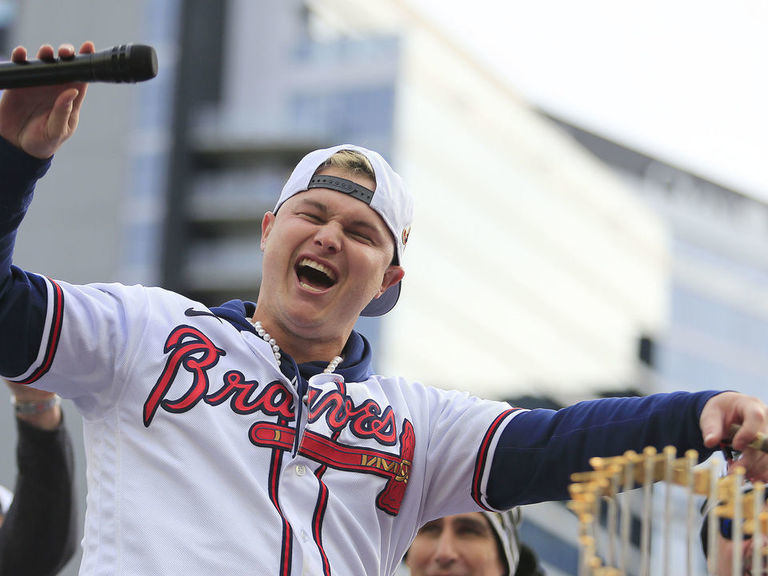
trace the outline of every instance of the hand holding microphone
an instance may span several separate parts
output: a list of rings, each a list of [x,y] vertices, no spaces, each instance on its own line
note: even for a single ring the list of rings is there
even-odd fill
[[[38,158],[49,158],[74,132],[78,123],[80,110],[89,82],[138,82],[156,76],[157,64],[155,51],[149,46],[123,46],[96,53],[93,42],[84,42],[77,55],[73,46],[67,44],[59,47],[57,59],[52,45],[43,45],[38,52],[36,61],[27,61],[27,50],[20,46],[13,50],[10,63],[0,63],[0,88],[14,88],[3,91],[0,103],[0,135],[15,146]]]

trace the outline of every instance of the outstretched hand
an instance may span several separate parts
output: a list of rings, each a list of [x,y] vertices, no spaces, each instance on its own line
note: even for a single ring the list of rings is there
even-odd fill
[[[748,446],[751,442],[757,438],[759,434],[768,435],[768,409],[764,403],[757,398],[733,392],[725,392],[712,397],[705,405],[700,417],[700,426],[705,446],[714,448],[724,441],[730,439],[731,447],[743,453],[738,463],[746,468],[746,477],[752,480],[768,481],[768,454]],[[739,426],[739,431],[731,438],[730,430],[733,425]]]
[[[50,157],[74,132],[78,124],[80,108],[86,93],[87,84],[81,82],[57,85],[11,89],[5,90],[0,101],[0,135],[12,144],[31,155],[42,159]],[[37,58],[41,60],[53,60],[55,56],[53,46],[45,45],[38,50]],[[60,45],[57,56],[62,59],[75,57],[75,49],[71,44]],[[11,58],[12,62],[24,62],[27,58],[27,50],[20,45],[13,50]],[[84,42],[80,48],[80,54],[94,53],[95,49],[93,42]]]

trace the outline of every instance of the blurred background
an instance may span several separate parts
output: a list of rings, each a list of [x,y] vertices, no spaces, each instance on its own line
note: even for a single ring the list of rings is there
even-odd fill
[[[379,150],[401,174],[416,198],[416,217],[406,256],[403,298],[390,315],[358,325],[377,349],[377,370],[526,406],[558,407],[602,395],[640,395],[669,390],[736,389],[768,400],[764,382],[768,367],[768,83],[766,79],[768,4],[757,0],[723,3],[680,0],[632,2],[542,0],[538,2],[403,0],[193,0],[91,1],[0,0],[0,50],[8,56],[12,47],[94,40],[98,50],[129,42],[154,45],[159,59],[159,76],[143,85],[91,85],[77,136],[60,151],[19,233],[16,264],[70,282],[110,281],[162,285],[213,305],[230,298],[256,299],[260,276],[259,219],[272,206],[292,166],[310,149],[348,142]],[[574,574],[577,561],[577,521],[563,504],[551,503],[526,508],[522,533],[552,575]],[[13,485],[15,433],[11,408],[0,412],[0,484]],[[83,508],[85,467],[78,414],[64,406],[75,438]],[[76,575],[79,555],[62,574]]]

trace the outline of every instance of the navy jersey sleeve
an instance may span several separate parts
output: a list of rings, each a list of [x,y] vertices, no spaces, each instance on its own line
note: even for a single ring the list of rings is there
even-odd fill
[[[27,273],[12,265],[13,249],[18,228],[32,199],[35,184],[50,167],[51,159],[41,160],[33,157],[0,138],[0,373],[10,377],[23,373],[33,361],[39,348],[46,313],[47,299],[45,283],[41,277]]]
[[[596,456],[607,457],[620,455],[629,450],[640,452],[647,446],[653,446],[660,450],[669,445],[677,446],[679,454],[689,449],[696,449],[703,460],[713,452],[704,446],[699,425],[699,417],[706,402],[717,392],[692,393],[679,392],[639,397],[603,399],[583,402],[557,411],[537,409],[518,414],[504,429],[494,454],[488,485],[488,500],[495,508],[504,509],[517,505],[567,498],[571,472],[590,470],[589,459]]]

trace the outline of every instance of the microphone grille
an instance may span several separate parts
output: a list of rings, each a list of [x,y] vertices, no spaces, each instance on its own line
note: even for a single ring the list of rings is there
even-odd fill
[[[153,47],[146,45],[139,45],[129,44],[120,47],[112,56],[114,62],[117,58],[117,67],[122,71],[121,75],[124,75],[125,81],[132,82],[138,82],[148,80],[157,76],[158,66],[156,53]]]

